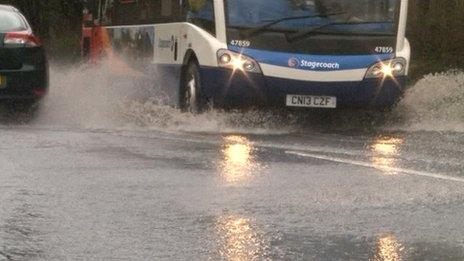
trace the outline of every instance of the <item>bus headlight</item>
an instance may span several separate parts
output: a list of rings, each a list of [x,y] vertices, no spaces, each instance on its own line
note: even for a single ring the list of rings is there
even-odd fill
[[[249,57],[242,54],[223,49],[220,49],[217,54],[219,67],[229,68],[235,71],[239,70],[240,71],[255,73],[260,73],[262,72],[259,65],[256,61]]]
[[[406,60],[403,58],[395,58],[395,59],[384,61],[382,61],[374,65],[367,71],[366,78],[392,78],[406,75]]]

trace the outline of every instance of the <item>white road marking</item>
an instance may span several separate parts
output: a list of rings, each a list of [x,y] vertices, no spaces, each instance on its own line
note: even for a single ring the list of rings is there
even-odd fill
[[[399,173],[430,178],[464,183],[464,178],[454,177],[443,174],[434,173],[395,167],[382,166],[367,162],[333,157],[324,155],[298,151],[291,151],[300,149],[293,146],[278,145],[272,144],[264,144],[254,143],[255,147],[280,149],[285,150],[286,154],[329,161],[334,162],[358,166],[375,169],[386,172]],[[151,138],[155,138],[164,140],[177,141],[215,145],[219,145],[224,142],[220,140],[204,139],[204,137],[200,135],[186,135],[186,137],[178,137],[178,135],[185,134],[181,132],[160,131],[160,133],[164,133],[177,136],[177,137],[154,136],[150,135],[134,136],[133,133],[153,134],[152,131],[143,131],[137,132],[132,130],[130,134],[126,137]],[[108,133],[113,135],[124,136],[125,130],[120,130],[116,133]],[[358,156],[359,154],[359,150],[354,153],[348,153],[345,151],[345,155]],[[335,152],[330,149],[325,148],[324,150],[321,150],[322,153],[327,152]],[[43,130],[50,131],[47,128]]]
[[[372,163],[366,162],[347,159],[339,158],[323,155],[314,154],[294,151],[286,151],[286,154],[294,155],[302,157],[317,159],[346,164],[376,169],[383,171],[393,172],[405,174],[425,177],[444,180],[460,182],[464,183],[464,178],[454,177],[441,174],[434,173],[414,170],[395,167],[381,166]]]
[[[254,147],[261,148],[269,148],[286,150],[285,153],[287,154],[311,158],[352,165],[375,169],[380,170],[385,172],[398,173],[437,179],[464,183],[464,178],[454,177],[443,174],[434,173],[422,171],[401,168],[376,165],[377,164],[362,161],[358,161],[340,158],[332,157],[324,155],[305,152],[292,151],[292,149],[299,149],[292,146],[273,145],[265,144],[253,143]],[[224,142],[220,140],[210,140],[202,139],[205,137],[193,135],[186,135],[193,138],[177,137],[161,137],[157,136],[156,138],[173,141],[179,141],[193,143],[197,143],[215,145],[219,145]],[[361,154],[355,153],[346,153],[346,155],[358,156]],[[161,132],[170,134],[179,135],[180,133]],[[323,152],[334,152],[331,150],[326,151],[320,151]]]

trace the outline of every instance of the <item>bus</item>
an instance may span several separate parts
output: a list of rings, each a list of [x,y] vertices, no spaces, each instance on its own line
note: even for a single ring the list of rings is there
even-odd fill
[[[397,102],[405,89],[410,62],[410,45],[405,35],[409,0],[83,0],[85,5],[84,12],[82,42],[82,55],[88,59],[97,60],[103,57],[111,60],[109,64],[116,65],[118,73],[136,76],[150,76],[149,86],[160,85],[172,105],[191,112],[199,112],[212,107],[236,107],[245,105],[334,109],[347,107],[376,108],[389,108]]]

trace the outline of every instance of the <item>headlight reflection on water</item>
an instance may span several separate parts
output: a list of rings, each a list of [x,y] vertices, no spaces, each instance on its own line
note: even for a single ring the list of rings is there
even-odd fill
[[[378,261],[396,261],[403,260],[402,257],[402,252],[404,251],[404,247],[402,245],[397,239],[395,236],[391,235],[387,235],[379,237],[376,243],[376,247],[375,256],[373,260]]]
[[[241,136],[228,136],[224,138],[224,143],[222,151],[222,155],[221,164],[219,164],[220,170],[221,175],[226,182],[231,183],[235,183],[248,180],[252,178],[255,171],[259,170],[260,165],[257,161],[253,154],[254,150],[253,144],[246,138]]]
[[[265,239],[260,231],[257,231],[256,227],[252,226],[250,219],[238,216],[225,216],[218,219],[217,224],[217,232],[221,239],[219,242],[219,255],[225,260],[241,261],[244,260],[257,260],[259,258],[264,256],[269,248],[269,242]]]
[[[370,146],[370,148],[373,154],[372,161],[376,167],[379,167],[379,169],[385,169],[386,174],[392,175],[396,174],[389,170],[389,168],[396,168],[398,156],[401,154],[401,149],[405,142],[404,138],[398,137],[380,137],[375,139]]]

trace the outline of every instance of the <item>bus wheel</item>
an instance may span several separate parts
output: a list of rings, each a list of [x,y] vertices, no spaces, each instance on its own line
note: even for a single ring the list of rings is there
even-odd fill
[[[185,112],[195,113],[193,114],[201,113],[205,110],[207,101],[203,94],[202,89],[200,78],[199,65],[195,62],[190,62],[184,72],[183,81],[180,92],[180,100],[181,110]]]

